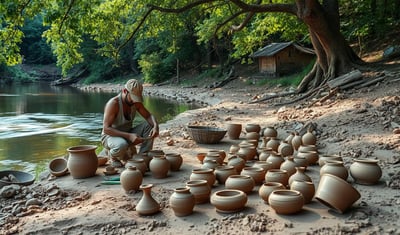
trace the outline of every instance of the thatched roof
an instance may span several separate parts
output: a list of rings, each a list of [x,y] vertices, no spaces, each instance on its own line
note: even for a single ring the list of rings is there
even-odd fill
[[[272,56],[291,45],[292,45],[297,49],[305,53],[310,54],[315,54],[314,50],[301,46],[296,43],[292,42],[285,42],[283,43],[272,43],[259,50],[251,55],[251,57],[267,57]]]

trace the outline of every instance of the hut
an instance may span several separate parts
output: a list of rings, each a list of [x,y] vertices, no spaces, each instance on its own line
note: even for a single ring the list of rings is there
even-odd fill
[[[305,67],[315,58],[315,54],[313,50],[302,46],[294,42],[286,42],[282,43],[272,43],[259,50],[250,56],[258,59],[259,71],[264,74],[268,74],[270,76],[279,76],[283,75],[290,74],[301,71]]]

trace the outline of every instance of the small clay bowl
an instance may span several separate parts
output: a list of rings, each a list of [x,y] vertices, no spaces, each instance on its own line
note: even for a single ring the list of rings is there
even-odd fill
[[[60,158],[56,158],[50,161],[49,166],[48,165],[51,174],[58,177],[66,175],[68,171],[67,162],[67,161],[65,158],[59,157]]]

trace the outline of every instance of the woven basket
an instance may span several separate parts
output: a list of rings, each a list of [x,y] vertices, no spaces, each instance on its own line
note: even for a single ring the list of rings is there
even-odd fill
[[[202,144],[215,144],[221,141],[222,139],[225,135],[227,131],[227,130],[215,127],[203,126],[187,126],[187,130],[192,139],[197,143]]]

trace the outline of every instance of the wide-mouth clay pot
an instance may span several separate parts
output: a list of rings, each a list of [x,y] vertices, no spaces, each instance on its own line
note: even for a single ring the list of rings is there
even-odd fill
[[[61,158],[56,158],[50,161],[49,166],[50,173],[55,176],[57,176],[57,177],[66,175],[68,171],[67,162],[68,161],[64,158],[63,158],[59,157]]]
[[[279,190],[274,190],[269,196],[268,201],[269,205],[274,209],[277,214],[293,214],[299,212],[302,208],[304,204],[304,200],[303,196],[299,191],[286,189],[277,189]]]
[[[361,197],[360,193],[350,184],[346,181],[339,177],[335,176],[331,174],[322,174],[317,190],[315,194],[315,199],[332,209],[336,210],[340,213],[344,213],[348,209]]]
[[[350,172],[351,177],[353,178],[355,183],[359,184],[368,185],[372,185],[378,183],[382,175],[382,171],[379,165],[378,164],[379,160],[373,159],[360,158],[358,159],[354,159],[354,161],[351,165],[349,170]]]
[[[243,191],[232,189],[225,189],[216,192],[211,196],[210,200],[211,204],[215,206],[217,212],[226,213],[232,213],[240,211],[244,209],[245,205],[247,202],[247,196]]]

